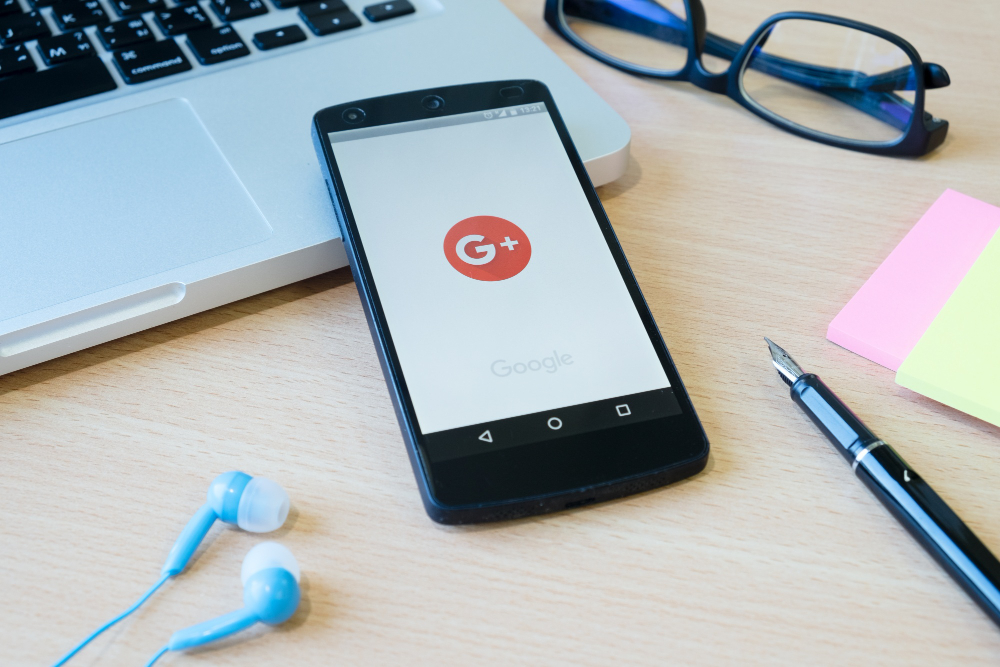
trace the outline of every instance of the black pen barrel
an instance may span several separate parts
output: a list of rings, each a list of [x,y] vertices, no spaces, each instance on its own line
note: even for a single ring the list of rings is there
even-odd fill
[[[880,441],[868,449],[855,463],[856,474],[893,514],[980,606],[994,622],[1000,625],[1000,562],[955,513],[913,469],[909,467],[892,447]]]
[[[916,472],[912,470],[893,448],[878,438],[816,375],[802,372],[797,363],[781,348],[767,338],[774,365],[783,379],[790,384],[791,397],[852,465],[858,476],[890,511],[977,603],[996,624],[1000,626],[1000,562],[959,517]]]
[[[791,398],[795,401],[849,462],[853,462],[865,447],[880,441],[863,423],[815,374],[808,373],[801,376],[791,387]]]
[[[982,608],[993,621],[1000,626],[1000,562],[955,513],[916,472],[911,469],[892,447],[877,438],[851,410],[814,374],[804,374],[791,386],[791,396],[853,466],[858,476],[890,511]]]

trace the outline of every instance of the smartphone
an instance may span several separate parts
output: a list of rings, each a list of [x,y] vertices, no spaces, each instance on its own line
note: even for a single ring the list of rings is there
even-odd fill
[[[314,116],[313,135],[348,255],[427,513],[436,522],[451,524],[494,521],[582,506],[665,485],[702,471],[709,454],[708,440],[591,182],[547,88],[538,81],[522,80],[459,85],[366,99],[324,109]]]

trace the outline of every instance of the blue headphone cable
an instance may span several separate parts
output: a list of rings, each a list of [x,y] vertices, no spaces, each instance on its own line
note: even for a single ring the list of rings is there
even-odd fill
[[[146,665],[146,667],[152,667],[169,649],[169,645],[165,645],[154,655]]]
[[[132,613],[137,609],[150,597],[170,578],[171,574],[168,573],[163,575],[142,597],[126,610],[97,629],[69,652],[54,664],[53,667],[61,667],[95,638],[108,629]],[[154,658],[154,660],[159,658],[162,652]]]

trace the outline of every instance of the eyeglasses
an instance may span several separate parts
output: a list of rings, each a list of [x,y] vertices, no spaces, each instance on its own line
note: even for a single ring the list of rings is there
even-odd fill
[[[793,134],[829,145],[875,154],[901,156],[923,156],[943,143],[949,123],[924,111],[925,90],[949,86],[950,79],[943,66],[922,62],[914,47],[897,35],[864,23],[816,13],[786,12],[768,18],[743,45],[707,31],[705,10],[700,0],[677,0],[668,8],[653,0],[546,0],[545,20],[559,34],[587,54],[607,64],[633,74],[690,82],[705,90],[726,95],[764,119]],[[725,72],[711,73],[701,60],[704,54],[731,61]]]

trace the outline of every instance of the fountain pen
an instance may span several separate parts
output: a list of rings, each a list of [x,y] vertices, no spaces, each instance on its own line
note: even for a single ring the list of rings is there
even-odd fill
[[[856,474],[889,510],[978,604],[994,622],[1000,625],[1000,562],[953,511],[892,447],[874,435],[850,409],[814,374],[804,372],[788,353],[766,337],[773,364],[782,380],[791,387],[791,397],[851,464]]]

